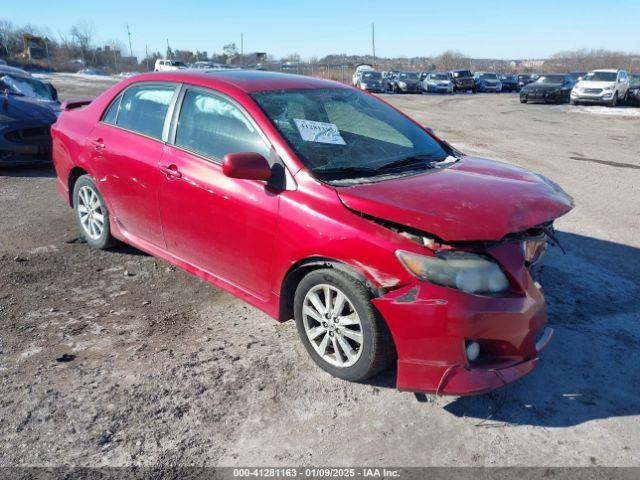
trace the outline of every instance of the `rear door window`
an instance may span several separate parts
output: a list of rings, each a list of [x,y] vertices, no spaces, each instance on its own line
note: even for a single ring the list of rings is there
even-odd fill
[[[161,139],[167,112],[177,86],[164,84],[143,84],[133,86],[127,89],[123,94],[117,119],[116,126],[157,139]]]
[[[269,148],[256,128],[244,113],[230,101],[219,95],[194,89],[188,89],[185,94],[180,111],[176,132],[175,145],[205,156],[220,162],[227,153],[254,152],[269,158]]]

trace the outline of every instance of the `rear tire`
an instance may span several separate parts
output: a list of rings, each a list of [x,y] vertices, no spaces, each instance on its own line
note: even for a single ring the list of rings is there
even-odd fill
[[[75,215],[77,220],[81,235],[89,246],[99,249],[107,249],[115,245],[118,242],[112,237],[110,232],[109,213],[103,198],[95,184],[89,175],[83,175],[77,179],[73,191],[73,203]]]
[[[297,329],[302,342],[312,359],[318,366],[332,375],[348,381],[362,381],[378,373],[389,366],[394,357],[395,351],[393,341],[387,325],[373,306],[368,291],[362,283],[344,272],[333,269],[321,269],[313,271],[303,278],[296,290],[294,300],[294,313]]]

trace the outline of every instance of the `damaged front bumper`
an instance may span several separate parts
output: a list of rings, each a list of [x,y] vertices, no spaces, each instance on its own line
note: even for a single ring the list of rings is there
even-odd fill
[[[540,352],[550,341],[552,330],[546,329],[547,309],[542,290],[526,266],[525,251],[520,242],[510,242],[493,247],[490,252],[508,274],[514,290],[508,294],[497,296],[471,294],[455,289],[418,281],[374,299],[373,303],[387,322],[394,339],[398,355],[397,388],[401,390],[458,395],[480,394],[503,386],[527,374],[537,366]],[[477,342],[480,348],[480,355],[473,361],[468,360],[466,346],[470,342]]]

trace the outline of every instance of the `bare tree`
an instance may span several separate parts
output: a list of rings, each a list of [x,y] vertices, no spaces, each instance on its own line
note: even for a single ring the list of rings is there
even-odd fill
[[[12,53],[14,50],[14,43],[15,31],[13,25],[10,21],[6,20],[0,20],[0,45],[6,52],[8,57],[11,57]]]
[[[469,69],[471,65],[471,59],[466,55],[460,52],[454,51],[446,51],[433,59],[433,63],[435,64],[437,69],[445,71],[456,69]]]
[[[571,72],[572,71],[587,71],[599,68],[611,68],[633,70],[634,65],[637,61],[638,56],[628,53],[599,49],[586,50],[581,50],[559,52],[553,55],[544,63],[543,67],[545,71]]]
[[[87,53],[90,49],[92,44],[94,32],[94,28],[92,24],[84,20],[78,22],[72,26],[69,33],[73,40],[80,50],[81,57],[84,65],[86,62]]]

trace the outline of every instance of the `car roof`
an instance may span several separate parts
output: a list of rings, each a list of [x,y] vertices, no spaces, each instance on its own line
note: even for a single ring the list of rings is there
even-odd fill
[[[611,73],[616,73],[620,71],[619,69],[594,69],[596,70],[592,70],[592,72],[596,72]]]
[[[246,93],[262,91],[286,89],[346,88],[350,88],[345,85],[337,82],[304,76],[275,72],[252,70],[195,70],[188,70],[158,72],[142,74],[135,77],[135,82],[156,80],[160,81],[191,82],[215,88],[221,84],[234,87]]]

